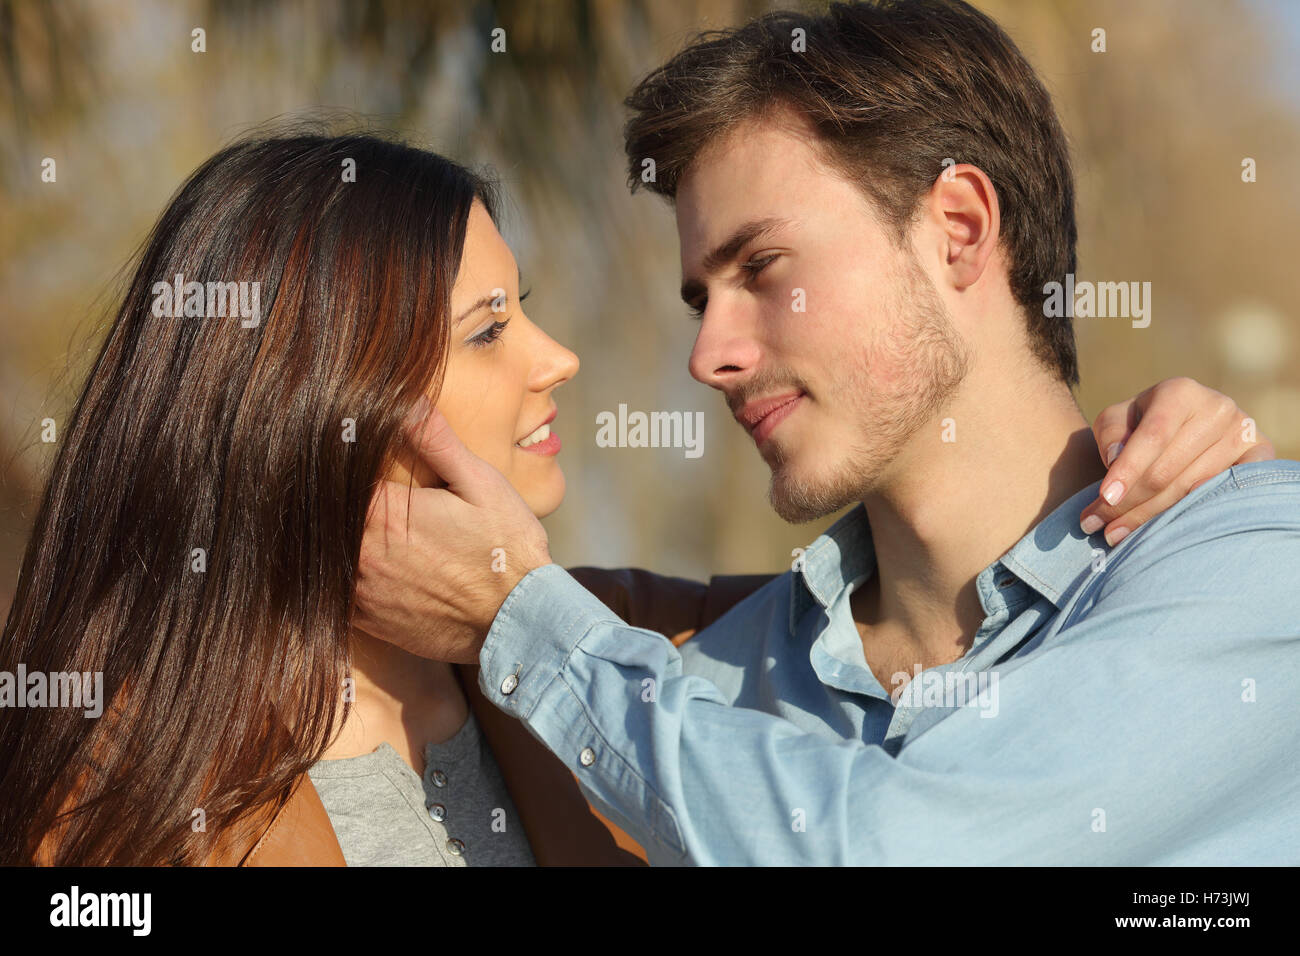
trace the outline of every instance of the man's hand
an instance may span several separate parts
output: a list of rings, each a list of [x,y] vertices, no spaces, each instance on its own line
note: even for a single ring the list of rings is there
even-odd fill
[[[412,446],[429,468],[445,482],[445,488],[417,488],[382,480],[372,499],[361,549],[354,624],[363,631],[423,657],[457,663],[477,663],[481,645],[501,605],[515,585],[533,569],[551,563],[547,536],[539,521],[501,473],[468,450],[436,409],[425,416],[426,403],[422,402],[409,429]]]
[[[1201,484],[1235,464],[1274,459],[1274,448],[1233,400],[1186,377],[1165,380],[1130,400],[1105,407],[1092,426],[1102,458],[1109,470],[1100,487],[1102,496],[1081,512],[1081,528],[1090,534],[1104,526],[1106,541],[1113,546],[1141,524],[1173,505]]]

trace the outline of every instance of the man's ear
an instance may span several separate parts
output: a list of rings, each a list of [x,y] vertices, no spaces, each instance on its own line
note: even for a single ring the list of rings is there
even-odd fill
[[[944,244],[943,253],[953,288],[964,289],[974,284],[981,277],[998,244],[1000,233],[1000,216],[998,198],[992,183],[983,171],[971,164],[958,164],[945,168],[933,186],[929,196],[929,216],[940,228]]]

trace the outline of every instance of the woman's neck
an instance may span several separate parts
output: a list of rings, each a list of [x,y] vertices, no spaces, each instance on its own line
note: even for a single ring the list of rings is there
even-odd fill
[[[416,657],[388,643],[354,629],[350,633],[352,656],[351,685],[345,689],[353,695],[352,709],[323,758],[337,759],[371,753],[384,742],[390,744],[417,773],[423,773],[425,744],[446,742],[462,729],[468,716],[468,703],[451,664]]]

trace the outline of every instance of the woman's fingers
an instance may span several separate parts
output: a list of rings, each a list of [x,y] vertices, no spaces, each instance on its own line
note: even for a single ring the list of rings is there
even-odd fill
[[[1141,416],[1138,403],[1154,389],[1149,389],[1135,398],[1111,405],[1102,410],[1093,423],[1094,436],[1104,464],[1109,468],[1115,458],[1135,429]]]
[[[1081,512],[1081,526],[1085,533],[1093,533],[1134,507],[1164,490],[1173,478],[1191,463],[1222,434],[1222,423],[1216,422],[1211,426],[1204,421],[1206,393],[1210,391],[1194,383],[1190,389],[1179,380],[1168,380],[1142,393],[1130,402],[1107,408],[1094,426],[1094,433],[1108,470],[1100,486],[1101,499]],[[1128,429],[1120,430],[1121,414]]]
[[[1251,462],[1272,460],[1276,458],[1276,452],[1271,442],[1264,436],[1260,434],[1256,443],[1248,448],[1235,464],[1241,464]]]
[[[1188,378],[1167,380],[1129,401],[1106,408],[1093,427],[1104,462],[1110,452],[1109,469],[1100,486],[1102,496],[1081,512],[1081,528],[1090,534],[1105,527],[1107,542],[1113,545],[1153,516],[1167,509],[1201,484],[1237,463],[1270,459],[1274,453],[1270,442],[1254,435],[1254,425],[1231,399]]]
[[[1105,539],[1108,545],[1114,546],[1135,529],[1177,503],[1201,485],[1217,476],[1237,461],[1232,456],[1239,453],[1241,447],[1232,439],[1226,436],[1185,467],[1181,467],[1175,476],[1162,488],[1156,484],[1149,484],[1143,479],[1138,486],[1142,494],[1135,494],[1130,502],[1127,498],[1122,506],[1123,513],[1108,522],[1105,527]]]

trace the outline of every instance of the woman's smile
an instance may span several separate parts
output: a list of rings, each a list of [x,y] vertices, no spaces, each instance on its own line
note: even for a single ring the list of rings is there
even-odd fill
[[[551,431],[550,424],[556,417],[557,409],[553,409],[544,422],[526,436],[515,443],[515,447],[531,453],[546,456],[552,456],[560,452],[561,444],[559,436]]]

